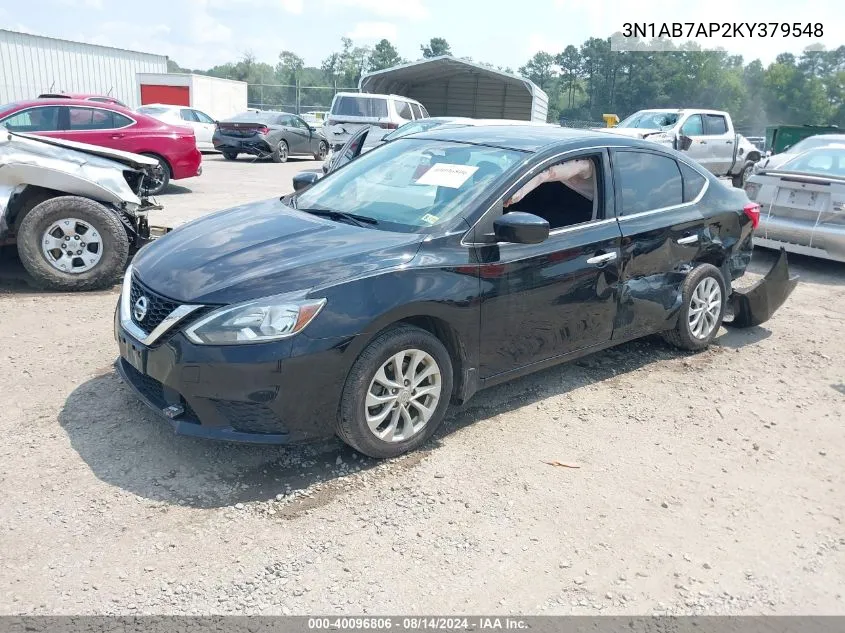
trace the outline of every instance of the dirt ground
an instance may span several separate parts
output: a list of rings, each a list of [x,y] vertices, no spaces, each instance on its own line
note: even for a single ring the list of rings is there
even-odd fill
[[[701,354],[681,354],[656,338],[638,341],[477,394],[465,408],[452,411],[444,428],[426,450],[386,463],[363,459],[334,440],[303,448],[236,446],[177,437],[118,380],[111,366],[116,354],[111,322],[118,290],[73,295],[32,291],[12,264],[0,276],[0,581],[0,614],[225,613],[302,614],[578,613],[845,614],[845,419],[845,265],[794,257],[790,261],[803,280],[783,309],[764,326],[742,331],[723,330],[715,346]],[[288,192],[292,174],[317,163],[231,164],[209,156],[204,175],[162,196],[166,209],[155,221],[176,224],[224,207]],[[775,258],[765,251],[756,253],[751,275],[766,271]]]

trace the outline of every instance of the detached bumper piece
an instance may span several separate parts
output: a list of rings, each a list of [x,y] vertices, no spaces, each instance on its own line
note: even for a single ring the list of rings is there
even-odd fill
[[[744,328],[757,326],[767,321],[783,304],[795,288],[799,278],[789,273],[786,251],[782,248],[778,259],[767,274],[748,289],[733,290],[730,298],[734,315],[733,320],[724,324],[734,327]]]

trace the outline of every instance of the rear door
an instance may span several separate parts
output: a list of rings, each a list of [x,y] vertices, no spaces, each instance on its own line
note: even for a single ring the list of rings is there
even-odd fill
[[[139,151],[135,146],[133,128],[137,125],[134,120],[117,112],[96,107],[78,106],[68,106],[68,120],[67,131],[63,133],[63,137],[70,140],[128,151]]]
[[[711,161],[707,168],[713,173],[720,176],[727,175],[733,164],[735,150],[735,135],[729,128],[726,116],[718,114],[704,114],[705,132],[711,153]]]
[[[669,329],[672,317],[679,307],[679,289],[692,263],[700,258],[701,249],[706,248],[711,240],[698,203],[710,181],[691,166],[677,161],[666,154],[638,149],[616,149],[612,154],[618,223],[621,231],[621,288],[617,318],[612,338],[622,340]]]

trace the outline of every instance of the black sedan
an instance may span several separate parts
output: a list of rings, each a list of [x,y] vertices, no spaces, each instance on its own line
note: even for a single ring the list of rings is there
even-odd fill
[[[387,458],[421,446],[438,429],[450,402],[465,402],[480,389],[644,335],[659,333],[681,349],[700,350],[712,343],[728,310],[736,325],[755,325],[766,320],[786,299],[797,281],[789,275],[784,253],[765,279],[743,292],[730,287],[748,265],[760,208],[681,154],[644,141],[585,131],[513,126],[435,130],[393,141],[365,154],[297,195],[241,206],[182,226],[141,250],[126,275],[115,319],[119,372],[148,405],[168,418],[177,433],[250,442],[286,443],[336,435],[366,455]]]
[[[290,155],[309,155],[318,160],[324,160],[328,152],[328,143],[324,136],[315,128],[296,115],[282,112],[266,111],[247,111],[218,123],[212,138],[213,147],[222,153],[227,160],[236,160],[239,154],[248,154],[262,159],[267,158],[279,163],[286,162]]]

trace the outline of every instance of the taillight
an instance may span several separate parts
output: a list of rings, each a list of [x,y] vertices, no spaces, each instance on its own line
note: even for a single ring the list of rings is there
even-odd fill
[[[266,126],[262,126],[262,127],[255,129],[256,133],[263,135],[265,135],[269,132],[269,128]]]
[[[760,219],[760,205],[756,203],[747,203],[743,208],[744,213],[748,216],[752,223],[752,228],[755,229],[758,227]]]

